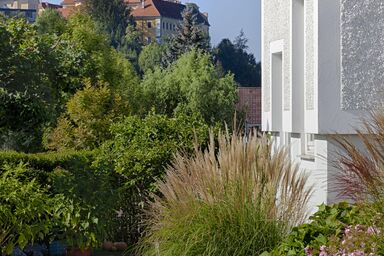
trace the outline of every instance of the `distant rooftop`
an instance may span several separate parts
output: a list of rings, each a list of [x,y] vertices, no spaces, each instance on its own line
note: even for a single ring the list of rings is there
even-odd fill
[[[132,14],[135,17],[164,17],[179,20],[183,20],[182,14],[187,5],[182,4],[178,1],[154,0],[145,0],[143,4],[138,0],[127,0],[126,3],[131,6],[135,6],[136,3],[136,8],[133,9]],[[197,23],[202,24],[209,26],[208,18],[203,14],[199,12],[197,16]]]

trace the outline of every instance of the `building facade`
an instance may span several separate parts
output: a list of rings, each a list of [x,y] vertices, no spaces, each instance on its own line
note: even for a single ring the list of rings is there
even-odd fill
[[[356,128],[360,127],[362,118],[367,118],[370,110],[382,107],[384,88],[384,39],[384,6],[381,0],[358,1],[342,0],[262,0],[262,74],[263,78],[262,99],[262,129],[272,134],[277,145],[286,145],[290,147],[291,158],[300,164],[303,170],[310,174],[310,182],[314,185],[316,190],[311,202],[312,208],[322,203],[332,203],[339,200],[335,192],[338,170],[334,167],[338,157],[338,149],[331,136],[335,134],[341,134],[357,144]]]
[[[39,7],[39,0],[0,0],[0,13],[6,16],[11,17],[24,17],[27,21],[31,23],[35,21],[36,19]]]
[[[245,127],[247,131],[251,129],[261,129],[261,87],[238,87],[238,103],[236,107],[237,111],[241,112],[245,114]]]
[[[125,0],[126,4],[132,8],[132,15],[136,23],[136,27],[142,34],[142,42],[147,43],[156,42],[161,43],[166,38],[176,33],[177,26],[180,25],[183,19],[182,14],[186,6],[179,1],[175,0]],[[208,15],[200,12],[198,6],[192,3],[198,12],[197,17],[196,15],[197,21],[204,33],[209,34],[209,28]]]

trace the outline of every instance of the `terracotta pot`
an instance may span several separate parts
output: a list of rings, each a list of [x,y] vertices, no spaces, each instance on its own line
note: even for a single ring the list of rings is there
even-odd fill
[[[104,250],[111,251],[113,250],[114,244],[112,242],[108,241],[107,241],[105,242],[104,242],[102,247]]]
[[[90,248],[84,249],[72,248],[69,252],[69,256],[92,256],[92,250]]]
[[[124,242],[115,242],[114,245],[118,251],[123,251],[128,249],[128,245]]]

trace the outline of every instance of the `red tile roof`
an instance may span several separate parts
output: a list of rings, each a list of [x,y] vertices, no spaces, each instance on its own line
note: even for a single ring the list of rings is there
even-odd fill
[[[261,87],[239,87],[238,89],[239,101],[237,105],[237,110],[240,111],[245,111],[247,122],[248,124],[253,125],[261,125],[261,107],[262,109],[261,100]]]
[[[64,1],[60,4],[63,5],[75,5],[75,0],[62,0]]]
[[[146,0],[143,8],[140,6],[139,5],[136,9],[132,10],[132,16],[137,17],[159,17],[160,15],[160,13],[156,7],[154,1],[152,0]]]
[[[132,11],[132,15],[135,17],[165,17],[174,19],[178,20],[182,20],[182,13],[186,6],[182,4],[174,2],[161,0],[145,0],[145,7],[143,8],[140,6]],[[199,15],[197,15],[197,22],[200,24],[204,24],[210,26],[206,16],[199,12]]]
[[[61,8],[57,9],[58,11],[61,15],[63,17],[67,19],[72,15],[75,13],[77,8],[75,7],[68,7],[66,8]]]
[[[54,4],[47,2],[41,2],[41,8],[46,9],[58,9],[63,7],[60,5]]]

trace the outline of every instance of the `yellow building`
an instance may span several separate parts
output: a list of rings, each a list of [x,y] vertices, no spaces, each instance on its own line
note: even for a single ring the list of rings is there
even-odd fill
[[[136,23],[137,29],[142,32],[142,41],[145,43],[150,43],[155,41],[161,43],[163,39],[176,33],[176,28],[183,21],[182,14],[186,6],[180,3],[180,1],[174,0],[173,1],[169,0],[126,0],[127,5],[132,8],[132,15]],[[197,16],[197,22],[205,33],[209,35],[209,28],[208,15],[199,12]]]

